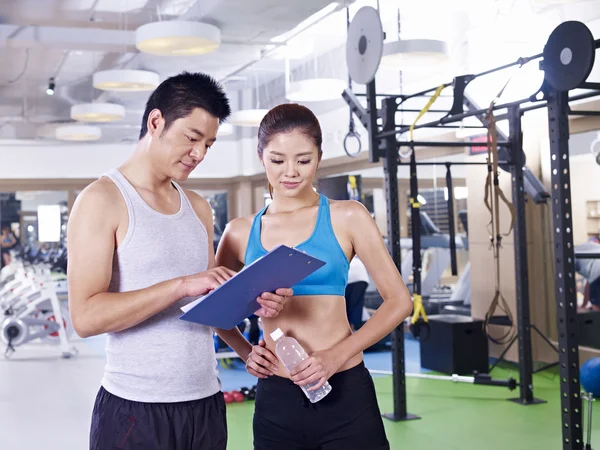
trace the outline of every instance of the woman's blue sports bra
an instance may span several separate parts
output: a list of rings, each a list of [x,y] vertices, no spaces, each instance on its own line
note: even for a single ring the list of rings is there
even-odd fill
[[[326,264],[297,284],[291,287],[295,296],[308,295],[335,295],[344,296],[348,278],[349,262],[334,233],[331,223],[329,199],[320,193],[319,209],[316,224],[312,234],[307,240],[293,247],[325,262]],[[244,263],[248,265],[267,253],[261,242],[261,219],[268,207],[267,205],[254,217],[246,250]]]

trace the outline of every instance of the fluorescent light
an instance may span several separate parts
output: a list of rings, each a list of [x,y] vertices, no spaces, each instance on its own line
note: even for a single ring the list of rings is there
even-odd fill
[[[288,92],[286,94],[286,98],[291,101],[298,102],[314,102],[341,99],[341,94],[347,85],[345,80],[329,78],[314,78],[290,83]]]
[[[118,120],[123,118],[125,114],[125,108],[121,105],[109,103],[86,103],[84,104],[73,105],[71,108],[71,117],[73,120],[85,122],[109,122]]]
[[[209,53],[214,51],[219,47],[221,39],[221,33],[219,28],[209,24],[200,22],[184,21],[163,21],[150,23],[140,26],[136,31],[136,45],[139,50],[146,53],[163,56],[189,56]]]
[[[295,28],[289,31],[271,39],[272,42],[285,42],[293,36],[305,30],[325,17],[336,10],[338,7],[338,2],[333,2],[328,5],[319,11],[309,17],[296,26]]]
[[[56,129],[56,138],[60,140],[71,141],[89,141],[98,140],[102,135],[101,129],[96,126],[77,125],[70,125],[62,126]]]
[[[268,111],[267,109],[247,109],[245,110],[240,110],[232,113],[228,121],[230,123],[237,126],[254,127],[258,127],[264,117]]]
[[[93,86],[97,89],[111,91],[153,91],[160,83],[160,79],[158,74],[150,71],[140,70],[107,70],[94,73],[93,78]]]
[[[59,242],[61,237],[61,218],[60,205],[56,204],[57,205],[38,205],[37,211],[38,221],[38,242]]]

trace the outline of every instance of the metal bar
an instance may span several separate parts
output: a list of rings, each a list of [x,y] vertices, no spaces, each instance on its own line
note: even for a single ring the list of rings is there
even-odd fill
[[[437,125],[442,125],[457,122],[469,117],[476,116],[487,113],[488,109],[479,109],[481,110],[470,111],[467,113],[447,117],[420,125],[416,125],[413,129],[430,128]],[[519,105],[532,102],[531,98],[527,98],[504,104],[497,105],[494,107],[494,111],[509,108],[510,106]],[[381,139],[386,137],[390,134],[402,134],[410,130],[410,126],[406,126],[398,130],[392,130],[379,134],[376,138]],[[579,100],[593,97],[600,96],[600,91],[596,92],[591,92],[571,97],[569,101]],[[540,102],[540,104],[527,107],[522,109],[522,112],[527,112],[548,106],[546,100],[535,100],[536,102]],[[496,116],[496,122],[508,119],[507,113],[502,115]]]
[[[570,110],[568,115],[577,116],[600,116],[600,111],[592,111],[574,110]]]
[[[379,93],[375,95],[378,97],[385,97],[404,100],[407,96],[404,94],[387,94]],[[437,97],[440,98],[453,98],[453,96],[449,95],[441,95]],[[361,96],[366,96],[366,93],[357,93],[354,95]],[[425,95],[420,95],[423,97],[427,98],[431,98],[433,96]],[[410,97],[415,97],[415,95],[411,95]],[[436,87],[433,91],[437,89]]]
[[[548,337],[543,334],[535,324],[532,324],[531,326],[533,330],[537,332],[540,337],[554,350],[558,353],[559,352],[558,348],[556,348],[554,344],[550,341]]]
[[[403,96],[403,101],[416,97],[422,97],[429,93],[434,92],[438,89],[439,86],[437,86],[432,88],[425,90],[412,94]],[[443,84],[444,88],[446,88],[450,86],[452,86],[452,82],[451,82]]]
[[[575,256],[575,258],[580,259],[600,259],[600,253],[576,253]]]
[[[420,147],[487,147],[487,144],[484,142],[455,142],[457,141],[449,142],[423,141],[400,141],[396,143],[397,147],[405,147],[409,146]],[[507,142],[498,142],[498,147],[508,147],[510,144]],[[384,132],[383,134],[388,132]]]
[[[578,86],[578,88],[583,89],[587,89],[600,90],[600,83],[598,82],[585,82]]]
[[[573,243],[569,151],[568,92],[560,92],[550,88],[548,94],[548,110],[551,159],[552,209],[554,240],[555,295],[557,308],[558,338],[559,349],[562,434],[562,450],[583,450],[582,412],[581,389],[579,379],[579,357],[576,321],[577,307]]]
[[[443,118],[436,121],[430,122],[421,125],[417,125],[413,128],[416,129],[430,127],[437,124],[444,124],[458,122],[466,118],[488,113],[488,109],[482,109],[480,110],[472,111],[462,114],[460,114]],[[530,102],[529,98],[528,98],[508,103],[497,105],[493,108],[494,111],[508,108],[514,105],[519,105],[523,103]],[[400,130],[386,132],[391,133],[401,134],[405,132],[409,131],[410,127],[406,127]],[[383,138],[388,137],[386,133],[382,133],[377,138]]]
[[[398,109],[397,112],[404,112],[415,113],[419,113],[423,110],[419,109]],[[446,114],[450,111],[446,110],[443,110],[433,109],[432,110],[428,110],[427,113],[442,113]]]
[[[519,384],[520,394],[519,398],[513,400],[523,404],[529,404],[536,403],[533,394],[533,381],[532,377],[533,365],[531,342],[531,323],[530,316],[527,241],[525,215],[525,196],[523,170],[524,162],[522,144],[521,113],[517,104],[509,109],[509,139],[511,143],[511,161],[515,164],[511,167],[512,181],[512,199],[516,210],[514,232],[514,247],[516,294],[519,365]]]
[[[598,92],[589,92],[572,96],[568,100],[569,102],[574,101],[595,97],[596,96],[600,96],[600,91]],[[521,109],[522,112],[528,112],[549,106],[544,99],[543,102],[538,104],[529,106]],[[497,116],[496,118],[497,122],[499,120],[507,119],[507,114],[502,116]]]
[[[504,70],[511,67],[518,65],[522,65],[527,63],[533,60],[541,58],[544,54],[542,53],[536,55],[528,57],[522,57],[512,63],[505,64],[505,65],[481,72],[472,76],[471,80],[483,76],[500,71]],[[437,90],[438,86],[416,93],[415,94],[402,96],[404,101],[411,98],[415,97],[419,97]],[[446,88],[453,85],[453,82],[443,84],[444,88]]]
[[[367,112],[360,103],[353,92],[349,89],[345,89],[342,93],[342,97],[346,102],[350,108],[350,109],[358,118],[364,127],[368,129],[369,125],[369,117]]]
[[[385,181],[388,239],[389,251],[397,269],[401,274],[401,260],[399,208],[397,170],[398,165],[395,139],[392,135],[385,140],[382,155]],[[407,420],[417,418],[407,412],[405,366],[404,326],[402,322],[391,334],[392,352],[393,386],[393,413],[384,414],[385,418],[394,421]],[[395,128],[395,99],[384,99],[382,106],[383,128],[387,130]],[[373,117],[377,115],[377,110],[371,110],[369,114]]]
[[[490,74],[496,72],[518,65],[523,65],[533,60],[543,57],[543,53],[542,53],[529,57],[524,57],[520,58],[514,62],[492,69],[485,71],[475,75],[475,78]]]
[[[454,196],[451,169],[451,163],[447,163],[446,166],[447,170],[446,177],[446,185],[448,192],[448,199],[447,203],[449,230],[450,247],[451,265],[451,274],[456,277],[457,273],[457,257],[456,252],[455,229],[454,222],[455,218],[454,211]]]
[[[443,161],[439,162],[417,162],[416,165],[419,166],[427,166],[446,165],[469,166],[474,165],[472,166],[479,165],[486,166],[489,164],[486,162],[446,162]],[[504,166],[509,167],[511,164],[507,162],[499,162],[499,166]],[[409,165],[409,163],[399,162],[399,165]]]
[[[434,126],[426,127],[427,128],[450,129],[475,129],[480,130],[483,132],[482,133],[487,130],[485,127],[481,126],[472,126],[450,125],[436,126],[438,125]],[[397,126],[402,128],[411,125],[407,125],[401,124]]]
[[[368,115],[367,130],[369,134],[369,160],[372,164],[378,162],[380,157],[379,150],[379,142],[377,138],[378,130],[379,132],[377,121],[378,117],[377,113],[376,92],[375,80],[373,80],[366,86],[367,92],[367,111]],[[395,128],[395,120],[394,122],[394,127],[389,128],[391,129]]]

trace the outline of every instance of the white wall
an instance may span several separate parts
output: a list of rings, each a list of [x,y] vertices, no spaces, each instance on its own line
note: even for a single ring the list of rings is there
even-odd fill
[[[586,201],[591,200],[600,200],[600,184],[598,180],[600,177],[600,165],[597,164],[593,155],[590,153],[574,156],[569,158],[571,173],[571,194],[573,225],[573,236],[575,245],[588,241],[587,230],[587,220]],[[596,226],[600,225],[600,219],[593,222]]]
[[[135,148],[134,144],[113,145],[91,144],[73,145],[0,145],[0,179],[44,179],[95,178],[99,177],[107,171],[122,164],[133,152]],[[240,161],[238,148],[235,142],[220,142],[211,149],[202,163],[192,174],[191,178],[204,177],[234,177],[240,175]]]

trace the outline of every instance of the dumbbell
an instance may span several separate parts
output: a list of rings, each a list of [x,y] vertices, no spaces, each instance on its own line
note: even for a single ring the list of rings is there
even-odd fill
[[[253,386],[250,390],[246,387],[241,387],[240,391],[244,396],[247,400],[255,400],[256,396],[256,386]]]

